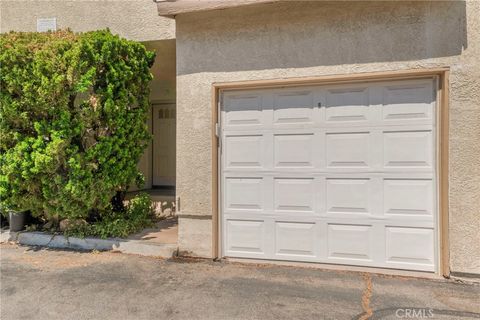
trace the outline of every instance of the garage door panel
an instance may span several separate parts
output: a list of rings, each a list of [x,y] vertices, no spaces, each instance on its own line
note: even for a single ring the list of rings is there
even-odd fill
[[[314,167],[314,150],[317,146],[315,144],[314,133],[307,134],[274,134],[274,163],[276,168]]]
[[[328,224],[328,258],[355,260],[371,260],[372,252],[372,225],[358,225],[336,224]]]
[[[225,181],[225,210],[230,211],[240,210],[247,211],[262,211],[264,207],[264,178],[253,178],[227,178]]]
[[[369,92],[367,87],[351,87],[347,88],[326,90],[325,122],[362,121],[372,120],[369,103]]]
[[[425,82],[424,81],[415,83],[391,85],[383,87],[383,103],[384,107],[382,109],[383,119],[388,121],[403,120],[415,121],[424,119],[433,120],[433,113],[434,101],[432,81]]]
[[[316,194],[314,186],[315,186],[313,178],[303,178],[299,179],[291,178],[274,178],[274,207],[276,212],[305,212],[314,213],[314,206]]]
[[[384,198],[385,214],[390,215],[419,216],[425,216],[433,218],[434,206],[432,194],[433,194],[433,180],[417,179],[384,179]]]
[[[372,213],[370,206],[371,201],[370,197],[371,191],[371,179],[328,178],[326,180],[326,192],[327,212],[329,215],[348,214],[359,214],[364,215]]]
[[[307,90],[303,91],[287,91],[274,95],[274,124],[279,124],[313,123],[314,115],[314,108],[313,99],[314,95],[313,91]]]
[[[225,139],[226,166],[229,168],[238,167],[263,167],[264,157],[263,151],[264,147],[264,135],[237,135],[235,136],[226,136]]]
[[[416,267],[422,270],[426,268],[432,270],[434,266],[434,229],[398,227],[386,226],[386,257],[387,263],[394,263],[410,265],[410,267]]]
[[[327,133],[326,136],[326,151],[325,149],[327,166],[331,168],[342,168],[346,167],[355,168],[370,168],[370,136],[369,132],[337,132],[335,133]]]
[[[225,98],[226,102],[225,104],[227,108],[225,113],[226,119],[225,123],[230,126],[257,126],[263,124],[262,117],[262,95],[248,94],[246,95],[230,95]]]
[[[435,106],[434,80],[419,79],[309,87],[299,87],[227,92],[224,96],[222,113],[221,164],[223,253],[227,256],[237,257],[318,262],[427,271],[436,271],[436,237],[437,228]]]
[[[285,256],[293,255],[314,257],[316,254],[317,239],[316,232],[316,223],[306,223],[278,221],[275,224],[275,251],[276,255]]]
[[[386,168],[420,168],[433,169],[433,158],[434,154],[433,149],[433,145],[432,130],[416,130],[414,131],[390,131],[384,132],[384,164]]]
[[[227,251],[231,253],[242,254],[248,254],[263,255],[265,245],[264,241],[265,229],[265,222],[261,220],[226,220],[226,243]]]
[[[409,226],[391,226],[382,221],[374,221],[370,224],[365,224],[366,220],[358,219],[335,219],[313,218],[304,216],[299,218],[288,218],[273,215],[265,215],[265,220],[257,220],[255,216],[250,215],[226,214],[227,255],[241,257],[261,257],[285,260],[312,261],[358,265],[387,267],[430,271],[434,271],[434,266],[431,262],[434,258],[432,237],[433,225],[419,227],[411,222]],[[268,253],[268,247],[272,247],[272,254]]]

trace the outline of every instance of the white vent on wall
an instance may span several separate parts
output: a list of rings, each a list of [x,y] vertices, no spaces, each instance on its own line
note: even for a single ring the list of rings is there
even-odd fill
[[[52,31],[56,31],[57,28],[56,23],[56,18],[37,18],[37,32],[43,32]]]

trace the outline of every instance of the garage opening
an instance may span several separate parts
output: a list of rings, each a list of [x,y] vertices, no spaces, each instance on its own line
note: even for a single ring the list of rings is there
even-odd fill
[[[435,272],[438,268],[438,238],[436,104],[437,79],[432,77],[421,79],[370,82],[316,86],[302,86],[252,90],[222,90],[220,97],[220,175],[219,194],[221,246],[223,256],[230,257],[314,262]]]

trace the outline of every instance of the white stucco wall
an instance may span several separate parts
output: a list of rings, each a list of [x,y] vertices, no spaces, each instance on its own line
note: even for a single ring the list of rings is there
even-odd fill
[[[113,32],[131,40],[148,41],[175,38],[175,22],[171,19],[158,16],[156,4],[151,0],[100,0],[96,1],[90,0],[0,0],[0,32],[7,32],[11,30],[20,31],[36,31],[36,24],[37,18],[57,18],[57,29],[69,28],[79,32],[109,28]]]
[[[451,267],[454,272],[480,273],[480,176],[480,2],[373,2],[369,3],[319,2],[290,2],[178,15],[176,19],[177,53],[177,196],[181,198],[179,243],[182,249],[203,256],[211,256],[212,226],[210,219],[212,214],[211,86],[213,82],[283,78],[450,66],[451,70],[450,101],[450,251]]]

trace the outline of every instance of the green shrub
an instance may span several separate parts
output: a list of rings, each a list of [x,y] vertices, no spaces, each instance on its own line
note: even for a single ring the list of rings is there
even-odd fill
[[[41,216],[58,221],[63,218],[86,218],[90,215],[107,214],[104,221],[116,221],[111,210],[111,200],[117,192],[124,192],[138,177],[137,164],[150,138],[146,123],[149,106],[149,82],[152,77],[149,70],[154,60],[154,53],[147,51],[143,45],[111,34],[108,30],[77,34],[67,31],[48,33],[10,33],[0,35],[0,193],[3,207],[19,210],[30,210],[34,216]]]
[[[155,219],[155,216],[152,209],[152,203],[148,194],[141,193],[128,202],[127,206],[124,211],[116,211],[110,210],[101,215],[100,220],[89,224],[81,224],[73,225],[73,227],[65,232],[66,235],[71,236],[83,237],[92,236],[104,238],[111,237],[119,237],[123,238],[139,231],[146,227],[152,226]]]

